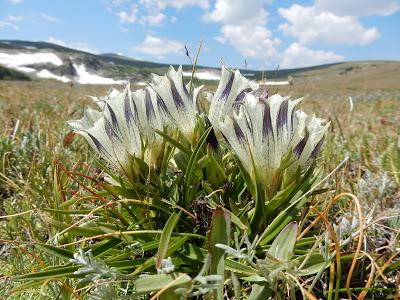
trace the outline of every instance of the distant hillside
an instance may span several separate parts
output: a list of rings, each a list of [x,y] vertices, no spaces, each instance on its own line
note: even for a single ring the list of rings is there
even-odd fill
[[[4,67],[0,65],[0,80],[30,80],[30,77],[21,72]]]
[[[94,54],[45,42],[37,42],[13,40],[0,40],[0,65],[27,74],[31,77],[53,79],[65,82],[75,82],[83,84],[118,84],[128,79],[132,82],[141,83],[150,79],[150,73],[162,74],[166,72],[169,64],[158,63],[139,60],[114,53]],[[369,62],[348,62],[315,66],[303,68],[270,70],[263,71],[257,70],[239,70],[247,77],[254,80],[259,80],[263,77],[269,79],[287,79],[290,75],[296,80],[303,78],[312,78],[316,80],[331,76],[333,80],[343,80],[344,84],[349,79],[348,75],[363,72]],[[202,81],[218,80],[221,68],[201,66],[197,66],[197,78]],[[184,76],[191,76],[191,65],[183,65]],[[374,62],[376,67],[386,62]],[[395,66],[397,62],[392,62]],[[372,70],[377,69],[372,66]]]

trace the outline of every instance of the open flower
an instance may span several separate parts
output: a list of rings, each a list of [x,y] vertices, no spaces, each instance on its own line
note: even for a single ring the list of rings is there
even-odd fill
[[[68,121],[69,126],[75,131],[85,137],[90,146],[114,167],[120,170],[129,177],[134,174],[133,157],[143,157],[142,144],[137,121],[137,110],[133,102],[128,83],[123,91],[112,90],[107,97],[99,98],[93,98],[101,109],[101,112],[88,108],[85,111],[84,117],[80,120]]]
[[[292,101],[279,95],[274,95],[268,99],[258,98],[251,94],[246,94],[246,101],[240,108],[239,113],[225,119],[220,125],[221,131],[225,139],[236,154],[253,179],[258,178],[267,190],[273,192],[277,187],[281,163],[284,157],[291,153],[292,159],[287,171],[292,172],[298,168],[306,168],[317,156],[320,150],[325,132],[328,126],[322,119],[307,116],[304,112],[294,110],[301,99]]]
[[[155,92],[157,94],[156,99],[157,105],[164,122],[172,128],[177,127],[186,138],[192,143],[194,132],[196,125],[196,117],[198,112],[197,107],[197,98],[199,91],[203,87],[195,88],[193,92],[189,92],[189,86],[186,86],[183,80],[182,69],[181,65],[177,71],[171,66],[166,75],[162,76],[154,74],[150,86]]]
[[[234,71],[223,66],[221,72],[221,78],[217,89],[211,100],[211,103],[208,115],[210,122],[217,133],[219,132],[219,122],[223,120],[228,114],[228,116],[232,115],[233,108],[241,104],[245,98],[246,93],[252,92],[253,90],[257,89],[257,85],[252,83],[240,74],[239,70]]]

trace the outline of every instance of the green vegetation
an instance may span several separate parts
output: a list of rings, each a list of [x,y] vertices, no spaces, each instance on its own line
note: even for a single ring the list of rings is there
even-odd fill
[[[0,80],[30,80],[30,77],[21,72],[4,67],[0,65]]]
[[[119,175],[95,155],[83,138],[70,133],[65,121],[81,118],[84,104],[91,104],[85,95],[106,95],[107,87],[70,85],[49,81],[21,82],[0,82],[0,146],[0,294],[13,299],[174,299],[181,295],[212,299],[265,299],[338,298],[395,299],[398,295],[398,271],[400,267],[400,205],[400,159],[398,102],[400,98],[400,86],[389,78],[376,82],[351,68],[341,78],[331,70],[314,70],[295,79],[291,87],[269,90],[294,97],[305,96],[300,108],[331,122],[321,153],[314,168],[300,174],[298,179],[266,201],[262,186],[255,184],[225,148],[221,155],[213,153],[207,146],[209,132],[199,124],[193,143],[187,142],[178,134],[165,135],[164,155],[157,171],[140,159],[135,161],[140,176],[133,179]],[[172,158],[176,162],[174,169],[166,166]],[[253,217],[261,211],[264,223]],[[215,91],[215,86],[207,85],[206,90]],[[352,110],[348,98],[349,94],[353,100]]]

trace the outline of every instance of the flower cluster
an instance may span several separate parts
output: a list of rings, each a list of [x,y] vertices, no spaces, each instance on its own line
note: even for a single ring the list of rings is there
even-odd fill
[[[123,91],[112,89],[106,97],[97,98],[92,97],[99,107],[101,111],[94,110],[90,108],[86,108],[84,116],[81,120],[68,121],[69,126],[76,132],[83,135],[92,148],[113,166],[129,177],[135,174],[134,158],[145,159],[151,166],[157,166],[163,147],[163,138],[154,131],[156,130],[173,129],[178,128],[183,135],[191,142],[196,124],[197,107],[196,100],[200,88],[196,88],[192,93],[188,93],[188,87],[183,83],[182,67],[176,71],[171,67],[165,76],[153,75],[152,82],[145,88],[131,93],[129,82]]]
[[[221,79],[215,94],[209,97],[210,107],[207,116],[220,142],[225,143],[237,156],[253,180],[258,180],[266,187],[273,185],[284,158],[289,156],[290,162],[286,169],[292,173],[299,168],[305,168],[316,158],[320,150],[328,124],[320,119],[295,109],[301,99],[293,100],[276,95],[269,97],[264,93],[257,93],[257,85],[243,77],[238,70],[233,71],[223,67],[221,73]],[[132,157],[146,159],[152,166],[156,166],[162,153],[164,139],[155,130],[170,132],[178,129],[182,136],[192,144],[196,144],[195,131],[198,113],[197,99],[201,87],[193,89],[184,83],[181,66],[176,72],[171,66],[165,76],[153,75],[152,80],[146,88],[131,93],[128,83],[123,91],[112,90],[105,98],[92,98],[99,106],[101,111],[86,109],[84,119],[69,122],[71,128],[84,136],[90,145],[105,159],[128,175],[134,174],[135,169]]]

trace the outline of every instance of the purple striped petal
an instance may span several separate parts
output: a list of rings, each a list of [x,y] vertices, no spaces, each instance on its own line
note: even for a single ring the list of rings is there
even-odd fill
[[[277,118],[277,124],[276,124],[278,129],[282,129],[283,127],[287,125],[288,104],[289,104],[288,100],[284,100],[281,104],[279,110]]]
[[[128,126],[129,126],[133,123],[134,119],[134,115],[133,115],[130,103],[131,103],[129,95],[129,91],[127,91],[127,92],[124,99],[124,112],[125,118],[127,122]]]
[[[224,89],[221,94],[220,100],[227,101],[229,95],[231,91],[234,79],[234,73],[232,73],[231,72],[230,77]]]
[[[183,100],[176,87],[174,83],[171,79],[169,79],[171,90],[171,94],[172,92],[173,99],[178,110],[181,110],[185,108],[185,105]]]
[[[323,142],[324,142],[325,136],[324,136],[317,144],[314,148],[310,155],[310,159],[316,159],[318,155],[320,152]]]
[[[148,119],[154,119],[156,116],[152,101],[151,102],[151,97],[150,93],[146,88],[145,93],[145,99],[146,115]]]
[[[100,142],[97,138],[94,137],[91,133],[87,132],[86,133],[90,138],[94,144],[99,153],[103,154],[104,155],[109,157],[111,156],[105,148]]]
[[[265,138],[272,135],[273,133],[272,123],[270,111],[270,107],[268,103],[264,101],[263,100],[264,106],[263,124],[262,131],[263,137]]]
[[[309,137],[309,133],[307,131],[306,134],[302,140],[296,145],[293,151],[293,152],[297,159],[300,158],[301,154],[302,154],[306,144]]]

